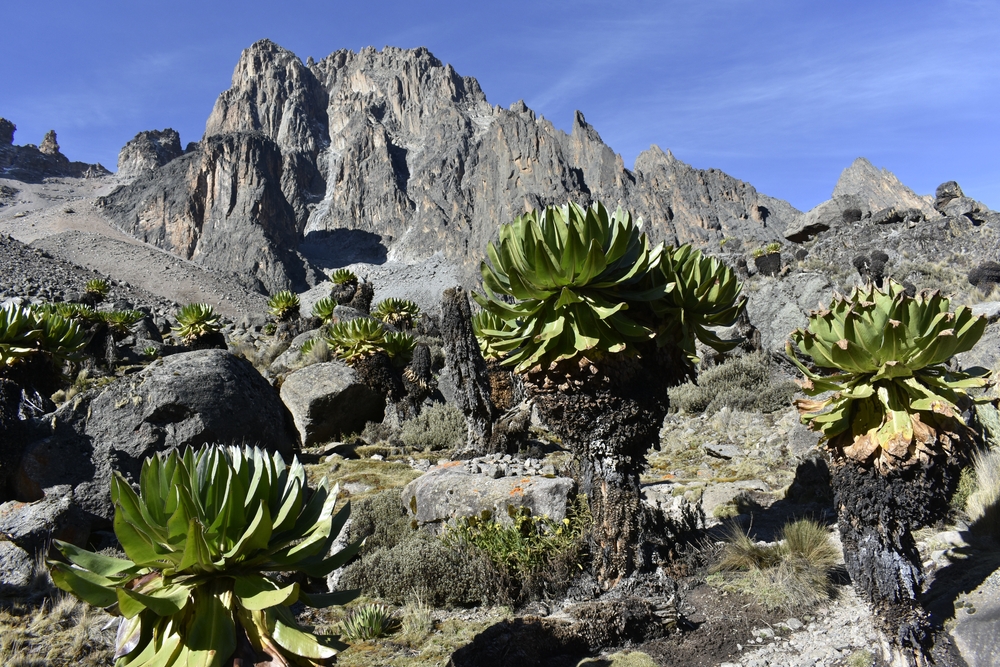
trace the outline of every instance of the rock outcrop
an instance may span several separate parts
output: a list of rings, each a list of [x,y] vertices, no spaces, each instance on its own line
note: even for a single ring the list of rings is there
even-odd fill
[[[360,432],[368,421],[379,423],[384,417],[385,397],[377,393],[363,382],[353,368],[338,360],[308,366],[289,374],[282,384],[280,392],[281,399],[291,414],[303,445],[312,446],[347,434]]]
[[[877,168],[865,158],[859,157],[847,168],[842,173],[835,186],[832,197],[851,195],[859,197],[867,210],[875,212],[892,207],[899,209],[915,209],[920,211],[926,216],[934,216],[934,210],[931,198],[918,195],[899,181],[895,175],[887,170]]]
[[[175,130],[168,128],[162,131],[156,130],[140,132],[120,150],[118,161],[118,176],[125,178],[132,178],[146,174],[164,165],[183,154],[180,142],[180,136]]]
[[[568,135],[518,101],[507,110],[490,105],[475,78],[463,77],[423,48],[340,51],[307,66],[290,52],[264,39],[244,51],[234,72],[232,87],[219,97],[206,126],[205,139],[185,155],[107,196],[104,208],[119,228],[144,240],[214,268],[251,275],[268,291],[302,283],[310,273],[294,250],[299,246],[318,266],[333,266],[322,254],[330,234],[356,233],[379,248],[384,258],[412,263],[438,255],[458,266],[461,282],[475,284],[485,245],[495,234],[497,225],[535,207],[572,200],[586,205],[597,199],[631,209],[645,220],[653,241],[711,243],[733,236],[760,242],[777,240],[799,213],[788,204],[757,193],[753,187],[715,170],[697,170],[654,147],[642,154],[631,171],[578,112]],[[211,242],[219,219],[226,221],[228,242]],[[220,163],[213,158],[221,142],[231,147],[231,157]]]
[[[259,132],[243,132],[210,136],[201,142],[198,148],[117,189],[110,196],[99,200],[99,204],[121,230],[139,239],[208,268],[227,273],[246,286],[269,293],[290,288],[300,288],[315,280],[305,261],[295,251],[298,241],[294,211],[281,192],[282,155],[274,141]]]
[[[71,161],[60,152],[55,131],[51,130],[46,134],[40,146],[30,144],[23,146],[13,145],[13,139],[17,125],[6,119],[0,118],[0,177],[34,183],[41,182],[44,178],[55,177],[98,177],[110,174],[102,165]]]

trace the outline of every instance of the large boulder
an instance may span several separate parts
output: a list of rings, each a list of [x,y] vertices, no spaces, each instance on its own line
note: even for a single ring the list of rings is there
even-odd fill
[[[344,434],[361,431],[368,421],[381,422],[384,416],[385,397],[376,392],[361,380],[353,368],[339,360],[311,365],[287,375],[281,387],[280,397],[290,412],[304,446],[309,446],[339,437]]]
[[[798,273],[779,280],[769,279],[760,282],[759,288],[748,295],[747,312],[750,321],[760,332],[762,348],[770,351],[783,352],[786,339],[794,329],[806,326],[808,322],[807,312],[828,305],[832,296],[833,286],[825,275],[814,273]]]
[[[0,541],[0,597],[21,595],[27,592],[31,586],[33,578],[35,560],[32,555],[12,542],[6,541]]]
[[[40,421],[40,439],[27,446],[13,483],[18,500],[33,501],[43,498],[47,488],[63,484],[73,486],[73,503],[95,520],[110,520],[113,513],[108,487],[114,470],[135,481],[146,457],[174,448],[214,443],[257,445],[290,458],[298,442],[277,393],[249,363],[222,350],[204,350],[173,355],[157,361],[135,375],[122,378],[102,391],[88,392]]]
[[[35,502],[25,503],[18,501],[10,501],[0,504],[0,534],[11,542],[30,554],[35,554],[48,548],[51,540],[56,539],[84,546],[90,533],[89,519],[74,505],[73,489],[68,484],[46,489],[43,498]]]
[[[557,522],[566,517],[568,503],[577,485],[571,478],[535,475],[494,477],[490,474],[470,473],[460,460],[432,469],[403,488],[401,496],[402,503],[413,515],[419,526],[441,527],[451,519],[479,515],[486,509],[500,521],[509,521],[507,507],[527,507],[533,516],[546,516]]]
[[[802,215],[786,227],[784,235],[787,240],[798,243],[806,242],[818,234],[850,223],[859,221],[865,213],[871,210],[863,199],[856,195],[838,195],[820,204]]]

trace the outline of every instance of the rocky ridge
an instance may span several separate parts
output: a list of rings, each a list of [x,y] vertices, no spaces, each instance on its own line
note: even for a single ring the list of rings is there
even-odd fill
[[[10,178],[28,182],[38,182],[47,177],[79,177],[94,178],[111,174],[102,165],[79,162],[72,162],[60,152],[55,131],[51,130],[47,133],[39,146],[29,144],[22,146],[13,145],[13,140],[17,125],[6,119],[0,118],[0,178]]]

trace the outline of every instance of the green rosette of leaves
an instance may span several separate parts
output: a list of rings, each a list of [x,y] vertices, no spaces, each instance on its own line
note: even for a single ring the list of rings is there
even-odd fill
[[[363,317],[345,322],[339,322],[329,327],[325,339],[333,354],[351,365],[360,360],[374,355],[379,352],[385,352],[397,364],[405,364],[412,355],[415,344],[414,338],[405,333],[395,333],[387,332],[381,323],[372,318]]]
[[[184,306],[178,311],[176,318],[179,326],[171,329],[187,342],[191,342],[208,335],[222,331],[218,316],[211,305],[206,303],[192,303]]]
[[[949,300],[936,291],[908,297],[903,286],[889,279],[883,291],[873,286],[856,288],[848,298],[837,294],[828,308],[811,313],[807,328],[794,330],[785,351],[806,377],[800,384],[808,396],[823,396],[818,400],[797,400],[803,423],[820,432],[827,444],[840,454],[863,464],[871,463],[883,472],[920,463],[929,464],[935,456],[951,453],[951,444],[960,440],[955,430],[966,428],[958,404],[968,398],[968,390],[988,385],[989,370],[974,367],[963,372],[949,370],[944,364],[954,355],[970,350],[981,337],[988,322],[964,306],[952,313]],[[797,358],[792,343],[818,367],[828,373],[814,373]]]
[[[317,666],[334,664],[337,653],[347,647],[334,636],[317,636],[298,625],[288,607],[298,601],[317,608],[346,603],[356,596],[356,591],[309,595],[298,583],[283,584],[265,573],[292,571],[320,579],[347,562],[360,549],[360,542],[327,556],[350,514],[349,502],[335,513],[338,488],[328,489],[325,478],[310,495],[304,469],[296,459],[287,467],[280,456],[254,448],[212,446],[150,457],[142,466],[138,495],[120,474],[114,474],[111,493],[115,509],[114,528],[127,557],[123,559],[92,553],[61,541],[54,544],[68,562],[48,561],[55,584],[91,604],[121,616],[116,643],[116,667],[220,666],[231,663]]]
[[[371,313],[374,318],[392,326],[410,328],[421,313],[419,306],[411,300],[390,297],[378,303]]]
[[[629,213],[620,208],[612,215],[599,202],[586,209],[571,203],[530,212],[499,228],[499,242],[487,245],[488,261],[481,264],[484,295],[473,294],[476,302],[496,319],[489,322],[480,318],[478,334],[488,347],[504,357],[501,363],[520,373],[539,366],[544,369],[557,362],[583,355],[597,356],[624,352],[633,344],[655,338],[650,304],[663,298],[673,287],[657,269],[663,245],[651,248],[639,222],[633,221]]]
[[[675,285],[662,299],[652,302],[652,308],[662,323],[658,332],[660,342],[672,341],[683,350],[690,363],[697,365],[700,360],[696,352],[696,340],[720,352],[730,351],[739,343],[740,339],[723,339],[712,330],[716,327],[729,327],[735,323],[745,308],[746,298],[740,296],[743,287],[732,269],[714,257],[708,257],[688,244],[675,249],[669,247],[662,253],[659,267],[666,281]]]
[[[65,318],[49,310],[9,304],[0,309],[0,370],[13,365],[31,355],[39,353],[46,353],[56,360],[77,360],[80,352],[87,343],[87,334],[76,320]]]
[[[300,297],[289,290],[282,290],[269,297],[267,304],[268,312],[281,321],[286,321],[294,318],[298,316],[300,304]]]

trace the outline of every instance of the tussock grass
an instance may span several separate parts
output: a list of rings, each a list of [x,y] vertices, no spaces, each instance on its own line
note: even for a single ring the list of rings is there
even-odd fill
[[[113,618],[101,610],[96,609],[72,596],[59,592],[33,609],[16,606],[0,610],[0,663],[8,667],[53,667],[65,665],[77,665],[81,667],[106,667],[112,664],[116,626],[104,629]]]
[[[995,449],[984,452],[976,452],[973,457],[973,467],[975,478],[975,490],[970,493],[966,505],[966,510],[972,523],[973,532],[1000,540],[1000,450]]]
[[[831,586],[829,575],[831,568],[838,562],[839,554],[830,539],[826,528],[810,520],[799,520],[785,526],[782,531],[782,541],[772,544],[758,544],[737,528],[734,528],[708,581],[722,589],[748,595],[770,611],[779,610],[790,613],[811,607],[830,598]]]
[[[387,489],[400,488],[422,474],[405,463],[367,459],[344,459],[340,458],[306,466],[307,475],[310,485],[317,484],[322,477],[327,477],[330,484],[339,483],[342,489],[346,483],[362,484],[371,487],[367,491],[350,495],[352,500],[363,498]]]

